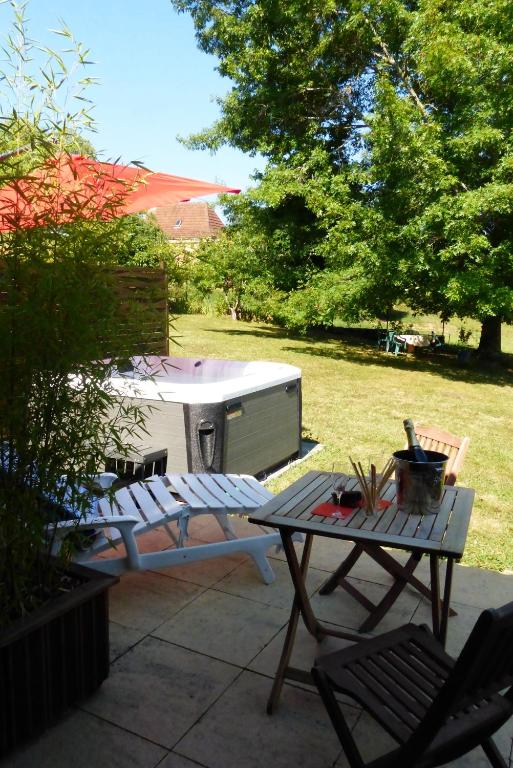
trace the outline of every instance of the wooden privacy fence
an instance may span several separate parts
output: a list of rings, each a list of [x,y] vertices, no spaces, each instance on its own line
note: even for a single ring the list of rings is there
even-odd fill
[[[120,266],[109,266],[100,268],[104,271],[106,279],[115,295],[113,299],[119,311],[115,312],[111,320],[109,335],[115,342],[112,354],[125,354],[129,356],[140,354],[168,355],[169,351],[168,284],[166,269],[162,268],[155,268]],[[6,289],[1,280],[6,265],[0,262],[0,305],[7,300]],[[43,267],[51,270],[52,264]]]
[[[119,317],[119,324],[112,330],[116,334],[121,347],[130,355],[141,354],[168,355],[169,351],[168,285],[167,274],[164,268],[128,267],[109,267],[114,273],[113,287],[118,293],[117,298],[120,302],[122,310]],[[138,313],[140,319],[134,325],[132,313]],[[131,320],[127,322],[130,314]]]

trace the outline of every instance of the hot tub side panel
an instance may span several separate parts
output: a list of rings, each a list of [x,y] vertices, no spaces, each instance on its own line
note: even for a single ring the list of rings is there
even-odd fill
[[[245,395],[238,400],[232,400],[226,403],[226,420],[225,425],[223,471],[256,474],[263,472],[299,454],[301,437],[301,380],[295,379],[287,383]]]
[[[145,415],[145,428],[149,434],[142,433],[135,439],[130,440],[135,444],[151,446],[157,449],[166,448],[168,452],[167,461],[167,472],[183,472],[188,470],[187,442],[186,437],[184,415],[184,405],[180,403],[124,397],[119,400],[126,405],[128,401],[132,404],[142,408]]]
[[[167,448],[167,472],[227,472],[257,474],[262,473],[299,454],[301,437],[301,379],[294,379],[288,382],[220,402],[191,404],[134,398],[119,398],[124,403],[129,402],[144,409],[146,416],[145,427],[148,433],[130,442],[159,449]]]

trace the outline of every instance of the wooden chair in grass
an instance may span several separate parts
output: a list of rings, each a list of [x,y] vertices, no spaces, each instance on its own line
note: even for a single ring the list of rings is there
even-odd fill
[[[338,586],[342,587],[369,611],[369,615],[359,628],[360,632],[371,632],[384,616],[408,584],[417,590],[431,601],[432,597],[430,588],[414,576],[414,571],[420,561],[419,553],[412,553],[404,566],[382,547],[378,545],[358,543],[331,576],[324,582],[319,591],[321,595],[328,595]],[[457,477],[462,465],[469,443],[469,437],[458,437],[440,428],[415,424],[415,429],[419,442],[425,450],[437,451],[448,455],[445,481],[445,485],[455,485]],[[394,577],[394,583],[378,605],[373,603],[351,582],[346,579],[364,552]]]
[[[445,481],[445,485],[455,485],[459,471],[460,471],[470,442],[469,437],[458,437],[440,428],[416,424],[415,429],[419,442],[424,449],[443,453],[448,456]]]
[[[317,659],[311,674],[352,768],[429,768],[447,763],[480,745],[493,768],[508,768],[491,737],[513,714],[513,602],[499,609],[483,611],[457,660],[448,655],[426,626],[408,625]],[[392,737],[398,745],[387,753],[365,764],[336,697],[336,693],[346,694],[358,702]]]

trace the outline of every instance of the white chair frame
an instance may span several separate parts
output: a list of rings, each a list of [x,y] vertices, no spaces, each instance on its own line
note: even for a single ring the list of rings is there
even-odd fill
[[[265,583],[271,584],[275,576],[266,555],[269,547],[282,545],[279,532],[263,532],[255,536],[238,538],[228,515],[248,515],[274,496],[253,477],[247,475],[168,474],[160,477],[154,476],[143,482],[136,482],[115,492],[113,497],[106,496],[97,500],[94,511],[79,520],[62,521],[56,524],[54,551],[58,549],[63,539],[69,531],[94,529],[96,534],[91,546],[76,555],[75,560],[89,567],[118,576],[128,570],[146,570],[164,568],[237,553],[246,553],[252,558]],[[203,514],[212,514],[220,526],[226,540],[217,542],[190,546],[185,545],[188,534],[188,523],[191,518]],[[164,527],[174,544],[175,548],[154,552],[140,552],[137,543],[138,536],[158,527]],[[124,544],[126,554],[112,557],[95,557],[120,543]],[[177,524],[178,534],[170,526]],[[103,485],[109,484],[106,477]]]

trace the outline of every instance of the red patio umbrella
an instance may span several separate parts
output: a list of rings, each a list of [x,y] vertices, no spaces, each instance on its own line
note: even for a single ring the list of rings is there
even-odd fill
[[[91,219],[95,218],[106,219],[143,211],[168,204],[187,201],[194,197],[225,192],[237,193],[241,190],[222,185],[161,173],[155,173],[143,168],[97,161],[77,155],[62,154],[48,162],[41,168],[26,177],[0,189],[0,231],[11,231],[21,228],[65,224],[80,218]]]

